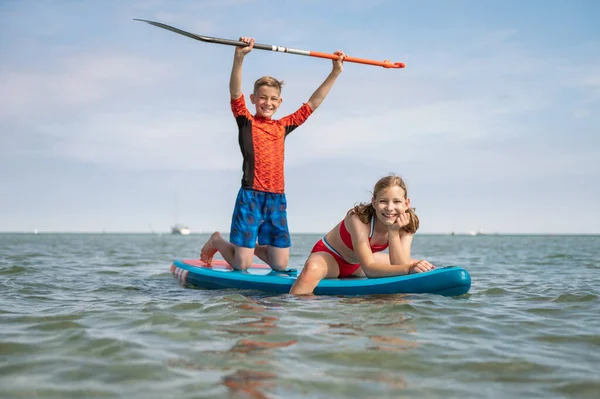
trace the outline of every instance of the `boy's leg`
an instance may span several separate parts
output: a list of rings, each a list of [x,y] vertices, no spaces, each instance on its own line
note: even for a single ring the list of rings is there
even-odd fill
[[[230,233],[230,242],[225,241],[218,232],[215,232],[204,246],[201,252],[201,259],[207,263],[212,262],[212,258],[217,251],[220,252],[223,257],[234,269],[241,270],[246,270],[252,264],[258,231],[262,219],[261,212],[261,194],[254,191],[241,188],[238,193],[232,219]]]
[[[220,252],[225,260],[228,258],[232,258],[234,254],[234,249],[232,245],[224,240],[219,232],[213,232],[209,239],[203,246],[200,253],[200,259],[207,264],[211,266],[214,255],[218,252]]]
[[[287,204],[285,194],[281,194],[267,193],[265,204],[266,209],[263,215],[264,221],[258,230],[258,245],[254,254],[265,262],[274,270],[281,271],[287,268],[289,260],[289,249],[291,245],[291,241],[287,221]]]
[[[246,270],[252,265],[254,254],[255,248],[250,248],[238,246],[234,246],[235,250],[234,252],[235,254],[234,259],[230,263],[234,269],[239,270]]]
[[[246,270],[252,263],[254,253],[254,249],[236,246],[222,238],[221,234],[218,232],[214,232],[202,248],[200,255],[200,259],[209,265],[211,264],[215,253],[218,252],[222,255],[223,259],[235,269],[240,270]]]
[[[277,271],[282,271],[286,269],[289,262],[289,248],[281,248],[275,247],[268,245],[257,245],[254,254],[260,259],[269,265],[273,269]]]

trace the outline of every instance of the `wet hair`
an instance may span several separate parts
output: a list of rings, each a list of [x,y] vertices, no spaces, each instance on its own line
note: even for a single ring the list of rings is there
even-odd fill
[[[394,186],[398,186],[404,190],[404,198],[408,199],[408,194],[405,182],[401,177],[393,174],[382,178],[375,184],[372,195],[373,201],[380,192]],[[356,215],[362,223],[367,224],[369,223],[375,214],[375,210],[372,203],[361,203],[353,207],[348,213]],[[416,209],[414,208],[408,208],[406,212],[410,214],[410,220],[408,225],[404,227],[404,230],[409,233],[413,234],[419,229],[419,219],[415,213]]]
[[[256,95],[260,87],[265,86],[272,87],[276,88],[281,94],[281,90],[284,84],[284,82],[269,76],[264,76],[255,81],[254,85],[254,89],[253,93]]]

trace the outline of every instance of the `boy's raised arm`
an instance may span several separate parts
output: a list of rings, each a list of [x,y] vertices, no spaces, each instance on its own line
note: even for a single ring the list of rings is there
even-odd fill
[[[232,99],[238,99],[242,94],[242,66],[245,55],[249,53],[252,49],[255,42],[254,38],[242,37],[239,40],[249,44],[249,46],[245,47],[235,47],[234,59],[230,79],[230,94]]]
[[[331,88],[335,82],[337,78],[343,69],[343,59],[346,55],[341,51],[337,51],[334,53],[340,57],[337,60],[333,60],[333,68],[331,72],[325,80],[313,94],[307,102],[313,112],[319,107],[329,92]]]

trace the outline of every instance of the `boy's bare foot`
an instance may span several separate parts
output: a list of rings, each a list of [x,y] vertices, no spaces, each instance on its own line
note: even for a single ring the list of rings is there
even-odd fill
[[[218,250],[214,246],[214,240],[221,237],[220,232],[214,232],[209,239],[204,245],[201,250],[200,257],[201,260],[208,265],[212,264],[213,257]]]

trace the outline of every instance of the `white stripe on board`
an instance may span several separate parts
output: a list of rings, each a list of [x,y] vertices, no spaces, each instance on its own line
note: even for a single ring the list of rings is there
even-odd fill
[[[184,283],[187,282],[187,279],[189,272],[188,270],[180,268],[172,264],[170,270],[178,279],[179,280]]]

